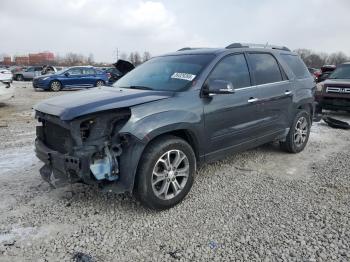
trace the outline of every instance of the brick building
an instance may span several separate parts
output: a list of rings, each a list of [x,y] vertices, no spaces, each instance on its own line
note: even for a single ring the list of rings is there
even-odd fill
[[[16,65],[29,65],[29,57],[27,56],[15,56],[14,61]]]
[[[55,57],[53,53],[51,52],[40,52],[42,53],[37,53],[29,54],[29,64],[32,65],[36,65],[49,64],[54,61]]]
[[[2,58],[4,59],[3,60],[2,64],[8,66],[12,65],[12,60],[10,56],[6,56]]]

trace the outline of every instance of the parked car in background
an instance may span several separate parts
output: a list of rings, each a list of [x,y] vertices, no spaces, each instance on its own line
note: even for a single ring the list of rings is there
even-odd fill
[[[0,69],[0,82],[1,82],[9,87],[12,82],[13,78],[13,74],[12,73],[9,69],[1,68]]]
[[[321,73],[321,70],[320,69],[308,67],[308,70],[312,76],[313,76],[315,80],[318,78]]]
[[[325,65],[321,67],[321,72],[318,73],[318,75],[315,80],[316,80],[317,83],[321,82],[327,79],[332,72],[336,69],[336,66],[334,65]]]
[[[113,64],[114,66],[115,67],[110,67],[105,69],[105,71],[108,75],[109,78],[108,83],[111,84],[115,83],[118,80],[127,73],[135,68],[133,64],[127,61],[123,60],[118,60],[117,62]]]
[[[56,73],[58,70],[57,71],[56,67],[48,65],[44,65],[42,71],[41,70],[41,75],[44,75]]]
[[[156,209],[170,208],[180,202],[189,192],[193,183],[196,169],[199,164],[216,160],[233,153],[274,141],[280,141],[282,148],[291,153],[301,152],[308,142],[314,109],[314,93],[315,83],[300,57],[285,47],[281,47],[261,45],[261,48],[252,48],[248,45],[236,43],[225,48],[211,49],[186,49],[166,55],[155,57],[140,65],[120,79],[111,87],[102,87],[48,99],[35,106],[36,116],[41,125],[37,127],[36,154],[45,164],[40,170],[42,178],[54,186],[80,182],[92,185],[97,185],[102,189],[118,193],[133,192],[143,204]]]
[[[22,71],[23,71],[28,67],[24,66],[12,66],[8,68],[10,69],[9,70],[14,74],[17,72]]]
[[[42,76],[35,77],[33,81],[33,88],[40,88],[45,90],[58,91],[64,88],[88,88],[98,86],[103,86],[108,82],[108,78],[107,73],[99,69],[89,66],[78,66],[74,67],[71,67],[53,74]]]
[[[14,88],[9,85],[5,84],[1,82],[0,83],[0,103],[2,103],[8,100],[14,96]]]
[[[42,66],[32,66],[25,69],[14,73],[14,77],[13,75],[14,80],[20,81],[29,80],[33,80],[34,78],[35,77],[41,75],[41,70],[42,72],[43,68]]]
[[[350,112],[350,63],[344,63],[334,70],[325,81],[317,84],[315,96],[316,102],[318,102],[317,108],[319,113],[321,113],[322,109],[337,110],[344,110]]]

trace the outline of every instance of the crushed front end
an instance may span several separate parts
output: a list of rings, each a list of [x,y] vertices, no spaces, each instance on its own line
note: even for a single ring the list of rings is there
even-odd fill
[[[121,110],[91,114],[68,121],[62,121],[59,117],[36,111],[36,117],[39,123],[36,130],[37,136],[35,143],[36,153],[37,157],[44,162],[44,166],[40,169],[41,177],[52,186],[57,187],[72,183],[81,182],[92,185],[96,184],[103,188],[119,192],[131,191],[130,190],[134,180],[127,177],[120,178],[121,169],[127,170],[127,165],[133,165],[131,152],[136,142],[132,139],[134,138],[119,134],[119,131],[128,120],[131,114],[129,109],[119,109]],[[124,167],[120,166],[121,158],[124,163]]]

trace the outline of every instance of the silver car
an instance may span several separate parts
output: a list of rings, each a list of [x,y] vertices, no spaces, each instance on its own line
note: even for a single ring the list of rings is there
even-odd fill
[[[34,77],[41,75],[43,68],[42,66],[31,66],[33,67],[29,67],[24,70],[17,72],[14,74],[13,79],[19,81],[30,80],[34,79]]]

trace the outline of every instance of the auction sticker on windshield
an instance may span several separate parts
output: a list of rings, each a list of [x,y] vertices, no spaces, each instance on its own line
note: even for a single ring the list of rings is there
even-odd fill
[[[184,80],[191,81],[197,76],[192,74],[187,73],[183,73],[175,72],[171,77],[171,78]]]

